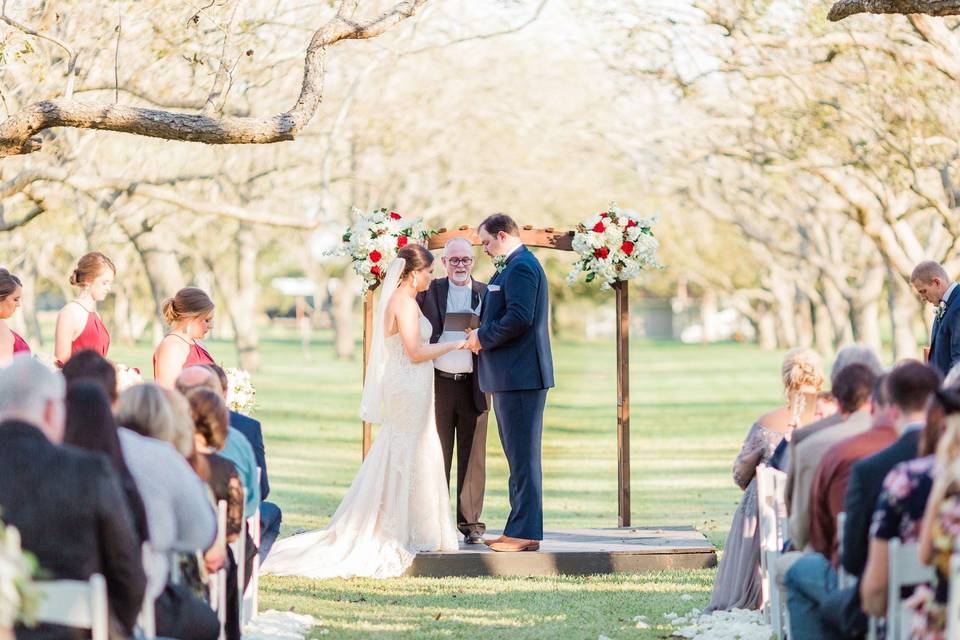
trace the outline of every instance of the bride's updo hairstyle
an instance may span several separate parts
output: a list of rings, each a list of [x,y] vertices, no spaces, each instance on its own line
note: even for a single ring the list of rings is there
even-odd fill
[[[213,312],[215,306],[208,294],[201,289],[194,287],[186,287],[179,290],[174,297],[165,299],[162,305],[161,310],[165,321],[170,327],[184,320],[204,317]]]
[[[804,412],[806,400],[805,396],[816,394],[822,389],[824,378],[822,361],[820,357],[814,350],[804,347],[792,349],[785,354],[781,368],[782,380],[788,405],[792,417],[796,423]]]
[[[409,244],[398,251],[397,257],[405,261],[404,269],[401,275],[401,281],[405,279],[409,274],[430,267],[434,260],[433,254],[420,244]]]

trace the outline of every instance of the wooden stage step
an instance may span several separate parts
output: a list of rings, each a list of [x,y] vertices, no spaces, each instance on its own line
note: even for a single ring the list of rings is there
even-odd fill
[[[467,545],[461,542],[459,551],[419,553],[406,575],[427,577],[478,576],[586,575],[612,573],[640,573],[668,569],[696,569],[717,566],[716,549],[703,535],[689,526],[561,530],[546,530],[539,552],[497,553],[482,545]],[[500,536],[500,531],[488,531],[487,537]]]

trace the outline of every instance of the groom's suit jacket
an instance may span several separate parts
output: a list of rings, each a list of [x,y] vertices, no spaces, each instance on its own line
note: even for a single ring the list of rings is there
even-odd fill
[[[929,355],[929,363],[946,375],[954,365],[960,362],[960,287],[955,287],[946,303],[946,309],[942,318],[935,319],[931,334],[931,341]]]
[[[449,288],[449,278],[437,278],[432,281],[430,286],[427,290],[417,294],[417,301],[424,315],[431,323],[432,331],[430,339],[430,343],[437,343],[442,335],[446,317]],[[481,305],[487,290],[487,284],[472,278],[472,297],[471,304],[474,309]],[[479,412],[485,412],[488,408],[486,396],[481,390],[478,382],[479,376],[473,375],[473,388],[474,404]],[[474,354],[473,359],[474,372],[478,372],[478,357]]]
[[[549,310],[547,279],[539,261],[525,246],[521,246],[507,258],[505,266],[489,283],[481,312],[481,323],[477,334],[482,348],[479,359],[479,382],[482,392],[493,392],[548,389],[555,386],[548,324]]]

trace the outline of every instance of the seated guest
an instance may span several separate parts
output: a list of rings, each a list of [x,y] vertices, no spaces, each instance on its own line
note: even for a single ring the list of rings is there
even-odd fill
[[[242,433],[230,425],[224,449],[219,454],[234,463],[246,491],[246,501],[244,511],[244,516],[249,518],[257,511],[260,501],[259,483],[257,477],[256,460],[252,447]],[[176,379],[176,390],[185,396],[193,389],[199,387],[205,387],[222,395],[222,388],[218,379],[214,373],[204,366],[191,366],[184,369]]]
[[[868,614],[877,617],[886,616],[889,567],[889,541],[895,537],[904,543],[918,542],[924,513],[933,484],[938,442],[943,433],[946,420],[946,406],[939,400],[939,390],[934,396],[928,409],[926,422],[918,446],[918,458],[899,463],[887,474],[872,520],[867,560],[860,591],[863,610]]]
[[[898,440],[888,447],[854,464],[851,472],[844,504],[846,516],[841,564],[848,574],[857,578],[857,584],[851,588],[837,589],[837,574],[827,558],[819,554],[806,554],[794,563],[784,577],[790,621],[791,640],[857,637],[865,633],[867,621],[861,609],[859,588],[866,561],[871,520],[885,477],[895,465],[917,457],[920,434],[925,424],[925,411],[929,396],[940,386],[940,376],[937,371],[916,361],[905,361],[894,368],[888,376],[887,389],[891,400],[890,417],[899,436]]]
[[[789,463],[790,451],[794,443],[801,441],[805,438],[821,430],[840,422],[843,418],[839,411],[839,406],[835,404],[829,405],[822,397],[827,394],[823,393],[818,396],[819,409],[814,421],[795,430],[789,439],[781,440],[769,464],[775,468],[789,472]],[[884,371],[875,352],[867,345],[853,344],[841,348],[836,355],[831,371],[831,389],[834,385],[834,379],[842,369],[851,364],[863,364],[869,367],[878,376]],[[790,487],[788,483],[787,490],[787,500],[788,506],[790,499]]]
[[[228,414],[224,401],[218,393],[202,386],[189,391],[187,398],[195,425],[197,449],[205,459],[209,469],[207,483],[218,501],[225,501],[227,505],[227,542],[234,542],[242,530],[244,501],[242,487],[233,463],[217,454],[222,450],[227,436]],[[238,567],[232,549],[228,547],[227,552],[228,560],[226,637],[232,640],[240,637],[240,604],[237,591]],[[252,540],[247,537],[248,561],[256,554]],[[245,572],[245,577],[249,579],[249,572]]]
[[[834,569],[839,567],[839,538],[837,530],[837,516],[842,512],[850,474],[853,464],[887,447],[897,440],[897,434],[889,414],[889,397],[886,391],[886,376],[882,376],[875,384],[871,403],[872,425],[869,430],[832,446],[823,457],[813,479],[810,503],[810,521],[808,546],[814,552],[829,558]]]
[[[282,516],[280,508],[274,503],[266,501],[270,491],[261,424],[258,420],[231,410],[230,414],[230,425],[242,433],[250,443],[261,471],[260,482],[261,502],[260,506],[261,528],[261,540],[259,554],[261,561],[265,560],[269,551],[279,534]],[[227,401],[228,385],[228,379],[225,372],[220,366],[213,364],[203,365],[214,373],[221,384],[224,400]]]
[[[757,466],[769,459],[780,440],[798,426],[812,419],[816,406],[816,398],[824,382],[820,357],[810,349],[793,349],[786,354],[781,367],[781,376],[787,401],[785,405],[761,416],[752,426],[734,463],[734,480],[744,492],[733,520],[717,575],[707,613],[735,608],[756,609],[761,605],[760,553],[758,533],[758,512],[755,474]]]
[[[216,518],[206,487],[184,458],[169,442],[176,431],[175,417],[160,387],[151,382],[126,389],[120,396],[116,416],[118,422],[126,427],[119,429],[120,442],[131,472],[143,495],[149,524],[152,559],[148,571],[150,593],[156,597],[156,623],[158,636],[185,639],[213,640],[219,636],[219,620],[205,601],[183,586],[170,583],[169,555],[173,552],[191,552],[212,548],[217,532]],[[212,566],[218,568],[223,563],[222,556],[219,563]]]
[[[63,441],[65,384],[61,376],[28,355],[16,355],[7,367],[0,370],[0,503],[4,521],[20,530],[24,549],[35,556],[42,571],[51,579],[87,580],[94,573],[103,574],[107,583],[112,634],[117,637],[129,637],[143,602],[145,578],[141,560],[141,550],[131,514],[116,473],[106,455],[58,445]],[[16,628],[17,638],[39,639],[78,638],[78,631],[49,625],[42,625],[34,629]]]
[[[955,550],[957,541],[956,524],[960,519],[960,429],[960,388],[955,386],[937,394],[934,406],[939,408],[944,416],[945,430],[936,450],[936,468],[934,482],[922,521],[919,544],[921,561],[936,568],[936,578],[933,591],[921,587],[910,601],[915,611],[913,622],[913,637],[923,640],[934,640],[946,637],[946,607],[948,596],[951,557]]]
[[[834,377],[833,394],[839,403],[842,420],[830,427],[822,429],[792,446],[788,484],[792,491],[789,510],[789,529],[791,544],[796,550],[804,550],[807,545],[810,525],[810,500],[813,477],[825,452],[836,443],[869,430],[871,423],[869,400],[877,376],[864,364],[852,364],[845,367]]]
[[[91,380],[72,381],[67,377],[66,416],[64,443],[69,445],[106,454],[121,481],[121,485],[133,518],[140,543],[146,541],[149,537],[145,507],[140,493],[123,457],[116,424],[108,397],[99,384]],[[94,356],[102,359],[100,355],[90,351]]]

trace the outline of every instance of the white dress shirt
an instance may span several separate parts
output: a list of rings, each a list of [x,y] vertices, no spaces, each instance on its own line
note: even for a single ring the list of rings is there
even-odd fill
[[[457,285],[448,280],[449,286],[446,309],[446,313],[473,313],[479,315],[480,307],[472,308],[473,285],[471,278],[465,285]],[[451,374],[464,373],[471,373],[473,369],[473,354],[469,350],[463,349],[449,352],[434,360],[435,369]],[[457,342],[464,340],[466,336],[464,331],[444,331],[438,339],[438,343]]]

